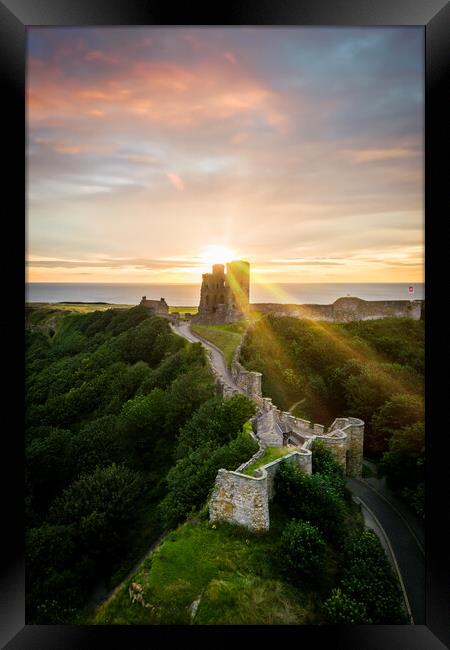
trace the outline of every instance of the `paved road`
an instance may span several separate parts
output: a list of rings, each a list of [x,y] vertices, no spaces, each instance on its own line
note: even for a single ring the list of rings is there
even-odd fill
[[[415,625],[425,624],[425,558],[422,545],[401,513],[371,486],[365,480],[347,479],[347,485],[352,493],[368,506],[381,525],[390,543],[405,589]]]
[[[424,522],[400,499],[386,486],[386,477],[377,478],[377,466],[364,458],[364,463],[370,467],[374,473],[374,477],[366,478],[364,481],[367,485],[377,491],[381,497],[387,499],[393,508],[397,510],[400,516],[404,518],[411,529],[423,551],[425,554],[425,535]]]

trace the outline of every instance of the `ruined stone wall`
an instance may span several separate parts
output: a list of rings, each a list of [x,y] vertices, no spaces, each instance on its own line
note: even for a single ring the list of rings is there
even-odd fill
[[[249,398],[262,395],[261,382],[262,374],[258,372],[248,371],[238,362],[233,362],[232,364],[231,371],[233,379],[239,388],[241,388]]]
[[[361,477],[362,473],[363,448],[364,434],[364,422],[359,419],[350,417],[346,419],[351,423],[347,432],[348,437],[347,448],[347,459],[346,472],[348,476],[354,478]]]
[[[252,309],[257,310],[264,314],[271,314],[277,316],[289,316],[299,318],[308,318],[314,320],[323,320],[333,322],[347,322],[355,320],[370,320],[389,317],[407,317],[416,320],[423,318],[424,312],[424,300],[368,301],[353,297],[338,298],[332,305],[307,304],[303,305],[268,303],[256,303],[251,305]]]
[[[241,388],[250,399],[262,397],[262,386],[261,388],[262,373],[251,371],[246,370],[239,361],[242,347],[243,344],[247,335],[247,330],[243,335],[240,343],[234,353],[231,366],[231,374],[235,383]]]
[[[286,455],[258,469],[255,476],[249,476],[236,471],[222,469],[218,471],[214,488],[209,504],[209,513],[211,521],[219,520],[244,526],[255,532],[268,530],[270,526],[269,503],[274,495],[274,477],[281,461],[293,462],[310,475],[312,470],[311,455],[310,450],[299,450]]]
[[[267,530],[270,526],[269,513],[269,501],[274,497],[274,478],[280,462],[284,459],[295,463],[308,474],[312,474],[312,456],[311,445],[316,438],[321,439],[348,476],[357,477],[361,475],[364,431],[364,422],[356,418],[337,418],[327,432],[324,426],[294,416],[288,412],[282,411],[274,405],[271,398],[261,396],[261,374],[248,371],[240,364],[239,359],[244,338],[234,354],[232,365],[232,374],[234,382],[256,403],[258,410],[252,421],[259,447],[256,453],[235,471],[219,470],[209,505],[210,519],[225,521],[242,525],[253,531]],[[266,447],[281,447],[290,443],[298,444],[298,450],[265,465],[255,472],[255,476],[248,476],[242,473],[252,463],[263,456]],[[218,374],[210,363],[219,390],[225,399],[239,392]]]
[[[324,442],[325,445],[342,468],[345,474],[346,473],[347,455],[347,442],[348,438],[346,432],[342,430],[334,430],[332,433],[320,436],[320,440]]]
[[[270,529],[267,484],[267,475],[259,477],[251,477],[236,472],[220,469],[217,475],[214,489],[210,500],[209,511],[211,521],[218,520],[242,525],[253,531],[262,531]]]

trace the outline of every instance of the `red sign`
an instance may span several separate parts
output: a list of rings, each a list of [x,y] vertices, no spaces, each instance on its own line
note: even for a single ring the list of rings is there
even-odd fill
[[[414,292],[414,288],[413,286],[409,286],[408,288],[408,292],[411,294],[415,293]]]

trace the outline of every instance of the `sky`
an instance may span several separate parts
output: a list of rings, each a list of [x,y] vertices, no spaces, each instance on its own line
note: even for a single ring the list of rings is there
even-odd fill
[[[424,242],[424,200],[423,179],[424,61],[422,28],[324,28],[290,27],[179,27],[29,28],[27,66],[27,280],[31,282],[106,282],[197,283],[215,260],[244,259],[250,261],[253,282],[423,282]]]

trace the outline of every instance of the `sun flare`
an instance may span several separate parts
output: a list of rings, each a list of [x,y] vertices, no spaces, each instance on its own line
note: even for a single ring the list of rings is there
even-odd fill
[[[223,264],[236,259],[236,251],[227,246],[221,245],[208,245],[203,251],[200,256],[199,259],[201,262],[207,265],[211,265],[216,263]]]

